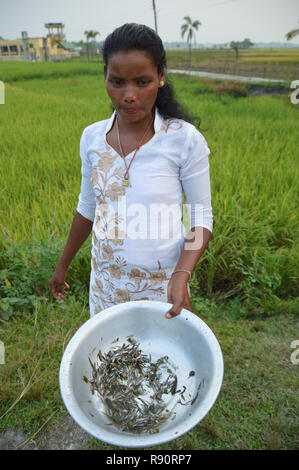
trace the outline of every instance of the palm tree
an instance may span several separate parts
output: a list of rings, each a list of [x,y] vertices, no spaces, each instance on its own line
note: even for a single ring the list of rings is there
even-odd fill
[[[236,63],[238,61],[238,57],[239,51],[238,45],[234,45],[233,48],[233,49],[235,52],[235,59]]]
[[[86,30],[84,33],[86,37],[87,42],[88,58],[88,62],[89,60],[90,53],[89,46],[89,39],[95,39],[97,35],[99,35],[101,34],[97,31],[90,30]]]
[[[191,69],[191,48],[193,38],[196,45],[196,35],[195,31],[197,31],[199,26],[201,23],[198,19],[193,22],[189,16],[186,16],[183,18],[186,22],[182,24],[181,29],[181,33],[182,39],[187,32],[187,42],[189,46],[189,66]]]
[[[84,30],[84,33],[86,37],[87,48],[88,58],[88,62],[90,57],[89,44],[90,34],[92,31],[93,30],[88,31],[90,30],[86,30],[85,32]]]
[[[231,41],[230,46],[234,51],[235,53],[235,64],[238,61],[239,47],[238,43],[234,41]]]
[[[291,40],[292,39],[296,36],[299,35],[299,29],[297,28],[294,29],[288,32],[285,36],[287,40]]]

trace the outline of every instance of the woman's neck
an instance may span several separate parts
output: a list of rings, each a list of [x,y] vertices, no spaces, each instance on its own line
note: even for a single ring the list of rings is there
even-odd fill
[[[133,134],[133,133],[138,134],[142,133],[149,124],[150,122],[154,120],[155,112],[154,108],[153,111],[138,121],[134,122],[130,122],[130,121],[125,119],[120,115],[117,114],[118,123],[122,133],[126,133]]]

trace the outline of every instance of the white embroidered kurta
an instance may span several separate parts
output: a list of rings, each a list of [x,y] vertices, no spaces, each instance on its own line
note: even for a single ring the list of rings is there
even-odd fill
[[[80,153],[82,161],[82,174],[81,189],[77,211],[86,218],[93,221],[91,270],[89,303],[91,316],[112,305],[123,302],[142,299],[167,301],[167,284],[183,248],[186,231],[182,220],[183,212],[183,193],[185,193],[187,206],[189,210],[189,229],[194,226],[203,226],[212,232],[213,222],[209,170],[209,158],[210,151],[203,135],[191,124],[179,119],[164,120],[156,107],[154,125],[155,134],[136,154],[129,171],[130,186],[122,185],[124,173],[133,156],[133,151],[123,159],[107,142],[106,135],[113,125],[116,112],[109,119],[97,122],[85,128],[80,141]]]

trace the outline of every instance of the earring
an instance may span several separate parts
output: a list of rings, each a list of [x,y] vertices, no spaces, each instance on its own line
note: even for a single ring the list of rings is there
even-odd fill
[[[163,87],[164,85],[164,81],[162,79],[160,82],[160,86]]]

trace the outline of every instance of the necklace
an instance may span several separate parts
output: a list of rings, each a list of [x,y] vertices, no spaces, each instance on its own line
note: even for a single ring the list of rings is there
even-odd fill
[[[145,131],[142,138],[138,144],[136,148],[133,156],[128,167],[125,158],[123,149],[120,141],[120,137],[118,120],[118,116],[117,114],[116,120],[116,124],[118,141],[119,147],[121,151],[122,157],[125,163],[126,168],[126,172],[124,174],[124,178],[122,182],[123,187],[124,186],[129,186],[129,170],[135,156],[137,152],[140,148],[145,137],[153,121],[154,120],[151,120]]]

